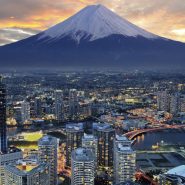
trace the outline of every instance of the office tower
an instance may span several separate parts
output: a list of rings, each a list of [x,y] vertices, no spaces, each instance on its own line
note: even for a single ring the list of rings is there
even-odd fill
[[[115,139],[114,140],[114,180],[115,184],[116,184],[130,180],[134,180],[134,178],[136,167],[136,154],[131,147],[131,142],[123,136],[120,136],[122,137],[116,135]]]
[[[23,155],[21,150],[11,147],[12,148],[8,148],[6,152],[7,153],[1,153],[0,156],[0,185],[4,185],[5,183],[5,167],[4,169],[5,165],[6,165],[14,163],[18,160],[23,158]]]
[[[116,134],[114,141],[114,147],[118,144],[116,143],[120,143],[124,146],[131,146],[132,143],[133,142],[126,137],[127,136],[121,135]]]
[[[49,136],[45,136],[41,138],[38,143],[39,153],[39,162],[45,162],[49,164],[50,166],[50,184],[55,185],[57,184],[57,160],[58,158],[57,153],[58,143],[57,138]]]
[[[185,112],[185,95],[182,95],[180,98],[180,112]]]
[[[42,117],[42,102],[40,97],[35,97],[34,104],[34,111],[35,117],[40,118]]]
[[[159,111],[165,111],[169,112],[170,106],[170,96],[168,91],[161,91],[157,93],[157,106]]]
[[[69,94],[69,117],[71,120],[75,120],[78,119],[78,115],[79,107],[78,101],[77,90],[75,89],[70,89]]]
[[[19,107],[14,107],[14,117],[16,121],[17,124],[20,125],[22,124],[22,113],[20,105]]]
[[[171,93],[170,100],[170,113],[174,115],[176,115],[180,110],[180,97],[179,93],[173,93],[172,95]]]
[[[47,163],[38,163],[38,161],[37,160],[29,159],[27,160],[20,160],[18,161],[14,164],[6,165],[5,168],[5,177],[6,175],[5,181],[5,185],[50,185],[50,171],[49,164]]]
[[[0,153],[4,153],[7,152],[7,140],[6,123],[6,91],[5,86],[2,81],[2,77],[0,77]]]
[[[82,146],[83,148],[87,148],[91,150],[94,155],[95,159],[95,166],[97,166],[97,160],[98,146],[98,140],[94,135],[90,135],[84,134],[84,136],[82,138]]]
[[[72,174],[71,181],[71,185],[94,185],[94,179],[95,167],[94,156],[91,150],[90,149],[82,148],[76,148],[72,153],[71,160]]]
[[[81,147],[81,142],[84,132],[83,128],[83,124],[79,123],[80,124],[70,124],[66,125],[66,138],[67,136],[66,141],[66,165],[67,167],[71,167],[71,154],[74,149]]]
[[[22,124],[25,124],[29,122],[30,120],[30,106],[29,102],[23,101],[21,104],[21,120]]]
[[[108,124],[104,123],[99,123],[101,124],[94,123],[93,126],[93,132],[96,137],[97,137],[98,141],[98,156],[97,158],[98,162],[98,166],[99,170],[105,171],[104,170],[104,169],[110,171],[112,170],[113,164],[113,138],[114,140],[115,133],[114,129]]]
[[[63,121],[64,121],[64,111],[63,96],[63,91],[61,90],[56,90],[55,93],[55,115],[56,119],[58,122]]]

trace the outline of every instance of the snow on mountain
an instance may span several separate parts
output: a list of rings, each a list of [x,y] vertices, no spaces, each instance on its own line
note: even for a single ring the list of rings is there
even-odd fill
[[[86,7],[76,14],[63,22],[56,25],[43,32],[39,38],[40,39],[48,38],[48,37],[53,40],[54,39],[55,40],[60,39],[66,36],[70,36],[70,37],[78,42],[83,38],[87,38],[88,37],[90,41],[96,40],[102,38],[115,34],[119,34],[124,36],[127,37],[134,37],[141,36],[150,39],[160,38],[158,36],[148,32],[136,26],[128,21],[117,15],[116,14],[105,7],[101,5],[92,5]]]

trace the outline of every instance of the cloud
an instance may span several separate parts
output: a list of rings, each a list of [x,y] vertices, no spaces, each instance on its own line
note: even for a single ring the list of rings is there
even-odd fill
[[[185,5],[184,0],[157,0],[153,1],[149,0],[53,0],[55,1],[47,0],[0,0],[0,29],[9,28],[14,28],[14,27],[27,29],[28,28],[35,30],[43,30],[48,28],[64,20],[80,10],[86,6],[92,4],[102,4],[106,6],[117,13],[124,18],[145,29],[158,35],[162,36],[167,37],[185,42],[185,35],[173,30],[178,30],[185,29]],[[16,41],[19,33],[21,38],[24,34],[17,31],[17,36],[15,39]]]
[[[19,40],[23,39],[36,34],[41,31],[37,30],[29,29],[18,28],[14,27],[16,28],[6,28],[0,29],[0,45],[9,44],[7,43],[15,42]]]

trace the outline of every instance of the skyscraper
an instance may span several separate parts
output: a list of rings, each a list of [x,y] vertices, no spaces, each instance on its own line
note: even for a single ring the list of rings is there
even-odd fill
[[[115,134],[115,132],[113,128],[108,124],[104,123],[98,124],[94,123],[93,126],[93,131],[94,135],[98,138],[98,167],[99,169],[104,171],[104,169],[110,171],[112,171],[111,170],[113,166],[113,141]]]
[[[165,111],[169,112],[170,106],[170,96],[168,91],[167,90],[165,91],[161,91],[157,93],[157,102],[158,110],[161,111]]]
[[[91,150],[95,157],[95,163],[97,167],[97,160],[98,146],[98,140],[94,135],[90,135],[84,134],[83,138],[82,139],[82,146],[83,148],[87,148]]]
[[[69,94],[69,117],[71,120],[75,120],[78,119],[78,115],[79,107],[78,101],[77,90],[75,89],[70,89]]]
[[[41,97],[35,97],[34,102],[34,111],[35,117],[40,118],[42,117],[42,104]]]
[[[5,86],[2,81],[2,77],[0,77],[0,153],[4,153],[7,152],[7,140],[6,123],[6,91]]]
[[[1,153],[0,156],[0,185],[4,185],[5,183],[5,165],[14,163],[18,160],[22,159],[23,157],[22,151],[16,148],[12,147],[10,148],[8,148],[6,153]]]
[[[134,178],[136,167],[136,154],[131,147],[131,142],[125,137],[116,135],[115,139],[114,140],[114,183],[116,184],[127,181],[128,180],[134,180]]]
[[[50,166],[50,184],[55,185],[57,184],[57,153],[58,143],[57,138],[49,136],[45,136],[41,138],[38,143],[39,151],[39,161],[42,162],[48,163]]]
[[[180,94],[178,93],[172,93],[170,97],[170,113],[174,115],[176,115],[180,110]]]
[[[72,153],[71,160],[72,174],[71,181],[71,185],[94,185],[95,164],[94,160],[94,156],[91,150],[90,149],[82,148],[76,148]]]
[[[80,124],[70,124],[66,125],[66,137],[67,135],[66,142],[66,165],[67,167],[71,167],[71,154],[74,149],[81,147],[82,141],[81,142],[82,138],[82,137],[84,133],[83,126],[83,124],[78,123]]]
[[[5,181],[5,185],[37,185],[35,184],[42,185],[50,185],[50,171],[49,164],[47,163],[38,163],[38,161],[36,160],[31,159],[27,160],[20,160],[15,162],[17,163],[6,165],[5,168],[5,174],[6,176]]]
[[[25,101],[24,100],[21,104],[21,120],[22,124],[25,124],[30,121],[30,106],[29,102]]]
[[[64,112],[63,108],[64,110],[63,97],[63,91],[61,90],[56,90],[55,93],[55,115],[56,119],[58,122],[63,121],[64,121]]]

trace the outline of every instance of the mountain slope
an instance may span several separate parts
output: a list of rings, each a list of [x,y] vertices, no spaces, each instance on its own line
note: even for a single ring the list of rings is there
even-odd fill
[[[58,38],[66,37],[64,36],[69,35],[74,39],[78,41],[82,38],[85,37],[89,36],[91,41],[97,39],[106,37],[113,34],[119,34],[125,36],[131,36],[135,37],[138,36],[142,36],[146,38],[157,38],[157,36],[146,31],[140,28],[125,20],[103,6],[101,5],[92,5],[85,8],[75,15],[63,22],[51,28],[44,32],[43,31],[43,35],[39,38],[43,38],[48,37],[59,39]]]
[[[160,68],[181,68],[185,67],[185,44],[160,37],[144,30],[123,19],[108,9],[101,5],[93,5],[85,8],[65,21],[47,30],[29,38],[15,43],[0,47],[0,65],[6,67],[40,67],[44,68],[51,67],[55,68],[62,67],[70,67],[79,68],[83,67],[88,68],[118,68],[122,67],[124,69],[130,68],[134,69],[143,68],[141,69]]]

